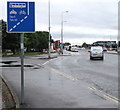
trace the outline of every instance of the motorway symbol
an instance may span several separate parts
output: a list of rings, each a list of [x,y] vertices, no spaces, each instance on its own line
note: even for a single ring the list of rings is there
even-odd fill
[[[35,3],[33,2],[13,2],[9,1],[11,2],[7,2],[7,32],[11,32],[15,33],[19,32],[20,33],[29,32],[27,33],[31,32],[35,32]]]

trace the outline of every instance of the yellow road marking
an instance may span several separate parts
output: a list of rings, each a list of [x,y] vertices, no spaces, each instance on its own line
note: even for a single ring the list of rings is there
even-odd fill
[[[62,72],[50,67],[46,67],[49,69],[50,69],[55,72],[71,80],[79,80],[71,75],[69,75],[67,74]]]
[[[98,93],[102,93],[100,94],[105,98],[114,102],[118,104],[120,104],[120,100],[102,91],[97,89],[98,88],[93,87],[89,87],[87,88]],[[51,67],[49,67],[47,66],[46,68],[50,69],[55,72],[69,79],[74,81],[75,80],[79,80],[71,75],[69,75],[63,72],[57,70]],[[47,62],[43,65],[41,66],[43,66],[47,63],[49,62]]]
[[[119,104],[120,104],[120,102],[117,100],[110,97],[106,95],[103,96],[107,98],[107,99],[111,100],[116,103]]]
[[[87,88],[98,93],[100,92],[102,96],[106,97],[105,98],[110,100],[118,104],[120,104],[120,103],[119,99],[116,98],[102,91],[97,89],[98,88],[93,87],[89,87]]]

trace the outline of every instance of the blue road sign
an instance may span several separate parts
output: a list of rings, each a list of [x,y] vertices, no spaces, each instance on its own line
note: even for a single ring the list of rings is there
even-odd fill
[[[33,2],[13,2],[9,1],[11,2],[7,2],[7,32],[11,32],[15,33],[20,32],[18,33],[29,32],[27,33],[31,32],[35,32],[35,3]]]

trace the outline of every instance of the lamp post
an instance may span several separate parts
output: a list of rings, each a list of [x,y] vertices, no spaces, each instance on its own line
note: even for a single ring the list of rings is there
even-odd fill
[[[49,20],[48,18],[49,25],[48,30],[49,28],[49,35],[48,48],[48,58],[52,57],[50,55],[50,0],[49,0],[48,5],[48,12]]]
[[[64,11],[66,12],[62,12],[61,17],[61,52],[63,55],[63,23],[67,21],[64,21],[63,16],[64,13],[68,13],[68,11]]]

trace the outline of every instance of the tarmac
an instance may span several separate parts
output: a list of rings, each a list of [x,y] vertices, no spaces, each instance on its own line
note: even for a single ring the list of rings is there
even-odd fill
[[[8,81],[4,81],[6,80],[2,77],[0,77],[0,109],[5,108],[14,108],[12,109],[17,108],[19,108],[19,104],[18,99],[17,99],[15,94],[13,90],[12,90],[10,86],[7,82]],[[47,55],[43,55],[33,56],[35,57],[39,57],[41,59],[48,59],[48,55],[46,54]],[[57,58],[58,54],[56,53],[52,54],[51,53],[51,58],[49,59]],[[107,51],[108,54],[117,54],[117,52],[115,51]],[[0,70],[2,70],[1,67]]]
[[[15,92],[14,92],[9,84],[2,75],[2,66],[3,66],[7,65],[1,62],[3,62],[3,59],[0,59],[0,109],[7,108],[13,109],[21,107],[20,106],[20,102],[19,102]],[[40,59],[49,59],[57,58],[58,54],[56,53],[52,53],[50,58],[48,58],[48,55],[47,54],[41,55],[32,56],[32,57],[32,58],[36,58],[36,57]],[[30,58],[31,56],[26,56],[24,57],[26,58]],[[15,62],[14,64],[16,64]]]

